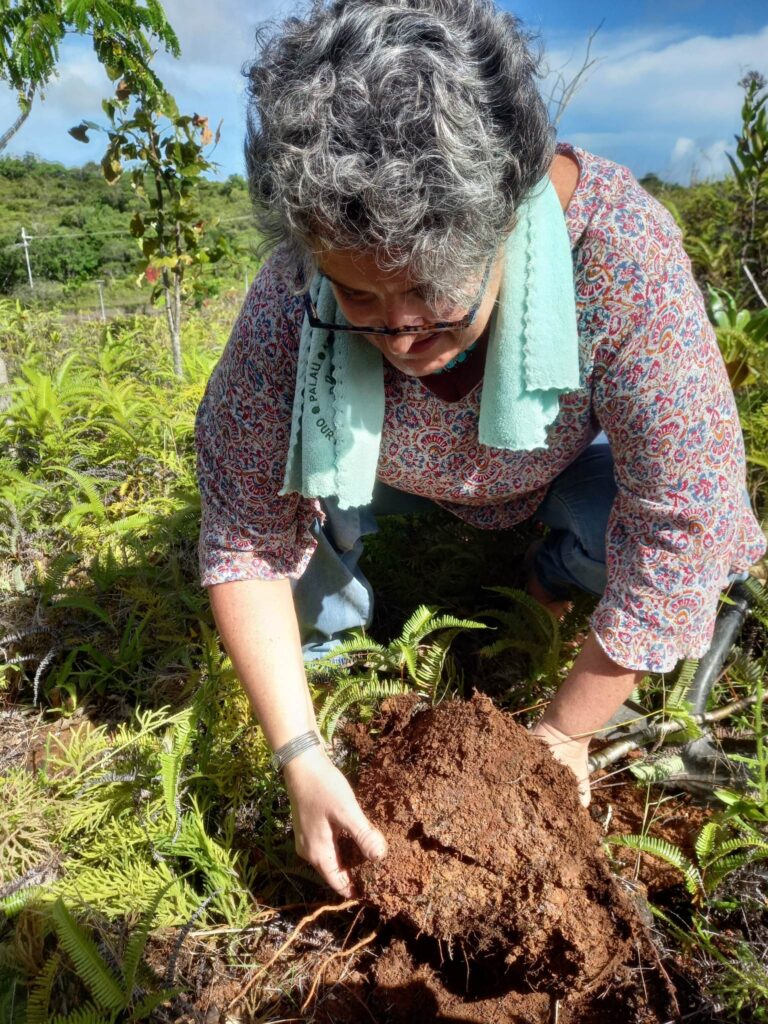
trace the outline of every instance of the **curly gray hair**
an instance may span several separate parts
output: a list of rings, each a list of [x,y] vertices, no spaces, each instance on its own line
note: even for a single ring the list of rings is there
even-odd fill
[[[256,60],[246,68],[250,98],[245,152],[250,189],[265,248],[283,242],[306,282],[315,266],[314,253],[319,249],[371,251],[383,271],[407,270],[432,304],[468,305],[473,295],[468,284],[514,226],[516,210],[532,186],[544,176],[555,154],[555,133],[536,85],[541,57],[534,57],[520,21],[486,0],[314,0],[306,15],[259,29]]]

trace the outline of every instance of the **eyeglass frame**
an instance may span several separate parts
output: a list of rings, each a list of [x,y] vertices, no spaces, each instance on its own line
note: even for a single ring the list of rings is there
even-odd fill
[[[311,328],[360,335],[400,336],[406,334],[424,334],[447,330],[463,330],[471,326],[484,299],[495,257],[493,254],[488,261],[478,296],[475,303],[465,316],[457,321],[439,321],[421,325],[406,325],[397,328],[379,327],[372,326],[368,327],[327,323],[320,320],[314,303],[308,289],[304,294],[305,311]]]

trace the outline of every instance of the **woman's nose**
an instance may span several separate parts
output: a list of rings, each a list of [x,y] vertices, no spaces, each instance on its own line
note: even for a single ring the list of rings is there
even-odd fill
[[[385,326],[391,329],[401,328],[407,326],[420,326],[429,322],[423,314],[423,308],[418,312],[418,304],[404,297],[400,299],[394,299],[389,303],[385,312]],[[387,336],[387,343],[390,350],[393,354],[405,354],[416,339],[420,337],[419,333],[403,333],[403,334]]]

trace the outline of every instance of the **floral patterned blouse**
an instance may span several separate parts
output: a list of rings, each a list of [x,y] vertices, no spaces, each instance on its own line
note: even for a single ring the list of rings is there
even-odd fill
[[[552,480],[604,430],[612,448],[618,490],[607,531],[607,587],[592,617],[592,628],[608,656],[625,668],[668,672],[681,657],[703,655],[711,638],[718,596],[730,571],[749,568],[765,551],[765,539],[744,497],[745,455],[734,400],[715,337],[673,217],[621,165],[561,142],[557,151],[575,156],[580,168],[579,182],[565,214],[572,250],[580,348],[581,388],[561,397],[559,414],[548,430],[548,448],[524,453],[485,447],[477,439],[481,382],[461,400],[447,402],[385,361],[385,417],[377,477],[393,487],[427,497],[479,528],[508,528],[532,515]],[[199,555],[202,586],[250,578],[295,578],[301,575],[317,543],[309,532],[314,519],[323,515],[319,502],[293,494],[280,497],[288,449],[303,305],[282,281],[278,254],[266,263],[251,289],[197,412],[196,435],[202,515]]]

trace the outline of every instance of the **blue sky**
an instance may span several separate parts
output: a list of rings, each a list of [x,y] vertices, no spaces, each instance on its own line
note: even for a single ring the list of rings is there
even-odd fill
[[[638,177],[650,171],[683,184],[729,173],[725,152],[733,150],[742,94],[736,82],[753,67],[768,76],[768,6],[755,0],[644,0],[632,2],[524,0],[503,4],[541,35],[549,74],[541,88],[547,98],[556,86],[558,72],[569,81],[582,64],[590,33],[603,23],[592,44],[591,56],[599,59],[568,107],[558,127],[558,136],[628,166]],[[220,164],[219,176],[243,172],[242,147],[244,115],[243,84],[240,69],[252,51],[254,28],[260,20],[297,9],[289,0],[166,0],[165,7],[182,43],[181,61],[158,58],[158,70],[184,111],[208,115],[214,125],[223,117],[222,139],[214,158]],[[111,90],[86,41],[70,37],[62,47],[60,73],[5,153],[18,155],[29,152],[73,166],[103,155],[98,134],[87,147],[69,138],[66,129],[84,119],[103,121],[99,102]],[[16,117],[13,93],[0,89],[0,132]]]

